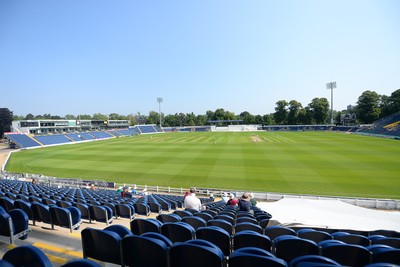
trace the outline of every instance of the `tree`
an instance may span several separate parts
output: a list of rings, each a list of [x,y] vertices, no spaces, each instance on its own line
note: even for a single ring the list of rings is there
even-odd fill
[[[199,126],[203,126],[207,124],[207,116],[205,115],[197,115],[196,118],[196,125]]]
[[[400,111],[400,89],[398,89],[392,93],[390,97],[390,106],[391,114],[395,113]],[[389,113],[388,115],[390,115]]]
[[[293,125],[299,124],[298,117],[299,113],[302,108],[302,104],[299,102],[295,100],[291,100],[289,103],[288,111],[289,109],[289,111],[287,115],[287,120],[288,124]]]
[[[286,124],[287,122],[287,112],[288,114],[287,108],[288,104],[287,101],[283,100],[279,100],[276,104],[275,110],[274,117],[276,124]]]
[[[154,111],[150,111],[149,114],[147,122],[147,124],[155,124],[159,125],[159,113]]]
[[[327,120],[329,112],[329,103],[327,99],[325,98],[314,98],[309,105],[310,110],[312,114],[313,119],[316,124],[323,124],[327,122]]]
[[[6,132],[10,132],[11,129],[10,129],[12,122],[13,114],[12,110],[11,112],[8,108],[0,108],[0,138],[3,138],[3,134]]]
[[[246,111],[245,111],[241,113],[240,113],[239,117],[242,121],[243,119],[243,124],[254,124],[255,122],[255,117],[253,115]]]
[[[380,118],[381,110],[379,106],[379,102],[380,98],[378,94],[374,91],[371,91],[367,90],[369,91],[364,91],[360,97],[358,98],[356,112],[357,118],[363,123],[371,123]]]
[[[108,118],[108,116],[100,113],[97,113],[93,114],[92,118],[95,120],[107,120]]]
[[[71,114],[68,114],[63,117],[67,120],[74,120],[77,118],[75,116]]]
[[[86,114],[79,114],[77,117],[78,120],[91,120],[92,118],[90,115]]]
[[[13,122],[14,121],[24,120],[26,118],[24,116],[20,115],[13,115],[12,118]]]
[[[180,114],[175,114],[177,115],[177,119],[179,123],[180,128],[181,127],[185,125],[185,123],[186,115],[183,113],[178,113]]]
[[[25,118],[25,120],[34,120],[35,118],[35,116],[33,114],[29,113],[28,113]]]
[[[271,125],[275,124],[274,118],[273,114],[266,114],[262,116],[264,126],[265,125]]]

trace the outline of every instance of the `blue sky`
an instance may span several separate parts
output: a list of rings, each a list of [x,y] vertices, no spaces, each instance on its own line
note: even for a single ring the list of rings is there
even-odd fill
[[[371,90],[387,95],[400,88],[400,0],[376,0],[260,1],[210,0],[192,1],[76,0],[1,0],[0,5],[0,107],[7,107],[18,115],[49,113],[53,115],[108,113],[130,114],[139,112],[146,115],[150,110],[158,111],[157,97],[165,98],[160,108],[164,114],[185,113],[205,114],[207,110],[222,108],[238,114],[244,111],[260,115],[272,113],[278,100],[298,100],[305,106],[315,97],[326,97],[330,101],[330,91],[326,89],[326,82],[337,81],[337,87],[334,92],[334,109],[343,110],[349,104],[355,104],[362,91]]]

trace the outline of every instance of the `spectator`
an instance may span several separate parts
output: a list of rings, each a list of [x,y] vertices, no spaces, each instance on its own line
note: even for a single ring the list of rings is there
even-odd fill
[[[94,184],[91,184],[89,189],[92,190],[96,190],[96,188]]]
[[[142,191],[142,195],[145,196],[149,195],[149,191],[148,193],[146,188],[145,187]]]
[[[214,194],[212,193],[210,193],[210,196],[209,196],[212,201],[214,201]]]
[[[250,193],[246,192],[244,192],[238,203],[239,211],[245,211],[252,212],[251,208]]]
[[[257,203],[256,199],[255,198],[253,193],[250,193],[250,197],[251,205],[255,207]]]
[[[196,188],[190,188],[190,195],[186,196],[184,200],[184,202],[185,208],[189,209],[193,209],[199,211],[201,211],[203,208],[200,200],[196,195]]]
[[[137,189],[136,185],[135,185],[132,190],[131,192],[133,196],[136,196],[137,194],[137,190],[135,189]]]
[[[233,206],[237,206],[238,205],[238,201],[233,194],[230,194],[229,197],[229,201],[228,199],[227,205]]]
[[[183,199],[184,199],[188,196],[190,195],[190,191],[186,191],[184,197],[183,195]]]
[[[225,191],[222,196],[222,201],[226,204],[228,202],[229,198],[227,193]]]
[[[130,192],[128,187],[125,187],[123,192],[122,193],[122,197],[127,198],[132,198],[132,193]]]

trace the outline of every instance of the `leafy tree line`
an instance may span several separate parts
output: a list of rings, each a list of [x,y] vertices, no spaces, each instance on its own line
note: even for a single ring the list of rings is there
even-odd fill
[[[275,112],[270,114],[260,115],[254,115],[245,110],[237,115],[235,113],[219,108],[214,111],[208,110],[205,114],[197,115],[190,113],[178,113],[166,115],[162,113],[162,126],[167,127],[200,126],[209,125],[208,121],[213,120],[242,120],[244,124],[277,125],[284,125],[325,124],[330,122],[330,102],[325,98],[314,98],[308,105],[303,107],[301,103],[295,100],[280,100],[276,102]],[[358,99],[357,104],[354,108],[350,110],[334,111],[335,124],[339,124],[340,114],[355,113],[358,121],[355,123],[371,123],[378,119],[394,113],[400,111],[400,88],[388,96],[384,95],[380,95],[374,91],[364,91]],[[123,115],[112,113],[107,115],[98,113],[92,115],[86,114],[82,114],[76,115],[68,114],[63,117],[49,114],[38,115],[28,114],[25,116],[13,116],[13,120],[61,119],[78,120],[128,120],[131,125],[144,124],[159,124],[160,117],[158,112],[150,111],[148,115],[144,115],[139,113],[135,114]]]

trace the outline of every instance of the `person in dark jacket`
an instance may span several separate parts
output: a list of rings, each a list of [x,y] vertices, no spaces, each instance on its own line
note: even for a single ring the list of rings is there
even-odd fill
[[[251,212],[251,208],[250,193],[245,192],[239,200],[238,205],[239,211],[246,211]]]

